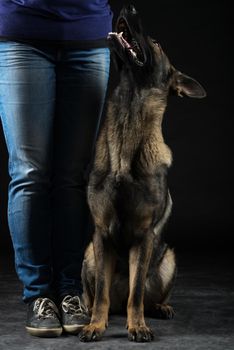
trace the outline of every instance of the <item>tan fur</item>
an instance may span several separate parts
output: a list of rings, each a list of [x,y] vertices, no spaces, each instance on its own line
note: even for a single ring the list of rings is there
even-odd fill
[[[159,275],[161,276],[162,282],[162,286],[163,290],[167,290],[167,289],[173,278],[175,271],[176,268],[175,257],[174,251],[171,249],[167,249],[166,254],[165,252],[164,258],[160,265],[159,266]]]
[[[171,151],[164,141],[162,133],[162,121],[166,103],[163,97],[158,89],[151,89],[150,92],[145,92],[146,97],[145,98],[141,116],[140,117],[128,118],[128,111],[126,111],[126,117],[121,129],[119,126],[119,122],[116,118],[116,114],[113,108],[113,103],[109,104],[107,112],[107,118],[102,133],[98,142],[97,149],[96,165],[103,169],[104,162],[108,160],[108,154],[106,150],[107,144],[108,142],[109,157],[112,172],[116,174],[116,176],[120,175],[129,174],[132,159],[140,143],[142,143],[140,162],[143,169],[147,170],[148,175],[154,173],[155,167],[163,164],[170,166],[172,162],[172,155]]]

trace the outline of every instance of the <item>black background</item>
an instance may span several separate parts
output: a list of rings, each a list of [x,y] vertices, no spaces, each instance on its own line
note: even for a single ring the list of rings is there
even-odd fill
[[[171,245],[182,251],[193,250],[200,252],[205,250],[214,251],[230,249],[234,232],[233,227],[233,121],[233,93],[233,67],[231,25],[231,17],[232,11],[228,1],[170,1],[166,0],[144,1],[137,0],[133,2],[141,14],[146,31],[152,36],[157,39],[173,64],[176,68],[198,80],[203,86],[207,92],[207,98],[200,100],[170,96],[167,111],[164,119],[163,130],[166,142],[173,151],[174,161],[169,174],[169,183],[174,205],[166,236]],[[0,131],[0,254],[12,251],[7,222],[7,185],[9,180],[7,172],[7,152],[1,128]],[[125,1],[110,1],[113,10],[116,15]],[[115,73],[111,73],[110,92],[115,82]]]

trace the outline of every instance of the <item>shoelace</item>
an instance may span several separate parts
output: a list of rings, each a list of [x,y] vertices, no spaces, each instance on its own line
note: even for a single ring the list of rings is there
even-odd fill
[[[83,304],[82,304],[80,299],[79,296],[73,296],[67,295],[63,300],[62,304],[62,308],[65,313],[70,313],[74,315],[81,316],[88,315],[88,311],[87,307]]]
[[[46,298],[38,298],[35,302],[34,306],[33,311],[37,313],[38,317],[42,318],[49,318],[57,316],[59,314],[58,310],[56,306],[50,299]]]

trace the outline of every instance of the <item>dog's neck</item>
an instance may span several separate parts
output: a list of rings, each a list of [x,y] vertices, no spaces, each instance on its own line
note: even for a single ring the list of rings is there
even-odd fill
[[[171,161],[171,154],[163,139],[161,126],[166,104],[166,95],[161,90],[154,88],[149,89],[143,88],[133,84],[132,80],[122,77],[120,82],[113,94],[108,106],[107,115],[107,133],[112,171],[118,175],[126,175],[131,173],[131,169],[135,160],[138,159],[137,162],[141,162],[141,167],[145,169],[147,172],[154,173],[156,164],[163,164],[170,165]],[[140,157],[146,152],[148,153],[147,160],[148,165],[144,163],[144,156]]]
[[[118,85],[115,89],[110,100],[109,105],[108,118],[113,117],[117,123],[125,123],[127,122],[134,125],[140,121],[142,125],[151,123],[153,127],[161,128],[161,125],[167,102],[167,92],[166,92],[159,88],[146,86],[136,83],[129,72],[123,71],[120,77],[120,81]]]

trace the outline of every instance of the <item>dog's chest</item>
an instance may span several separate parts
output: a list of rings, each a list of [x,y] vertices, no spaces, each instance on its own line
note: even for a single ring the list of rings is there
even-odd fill
[[[121,115],[116,115],[116,118],[112,120],[108,127],[108,136],[109,152],[112,172],[121,175],[125,175],[131,171],[132,163],[141,143],[142,136],[141,127],[141,123],[136,116],[131,115],[127,110],[124,116],[124,111],[122,111]]]
[[[164,107],[162,99],[155,99],[155,95],[144,91],[140,94],[132,94],[132,100],[124,97],[122,93],[119,95],[116,93],[114,100],[110,100],[107,117],[107,139],[109,158],[111,167],[110,171],[118,176],[128,176],[132,173],[137,173],[139,169],[145,173],[154,173],[155,167],[161,164],[171,165],[171,153],[169,149],[165,144],[162,134],[161,126]]]

